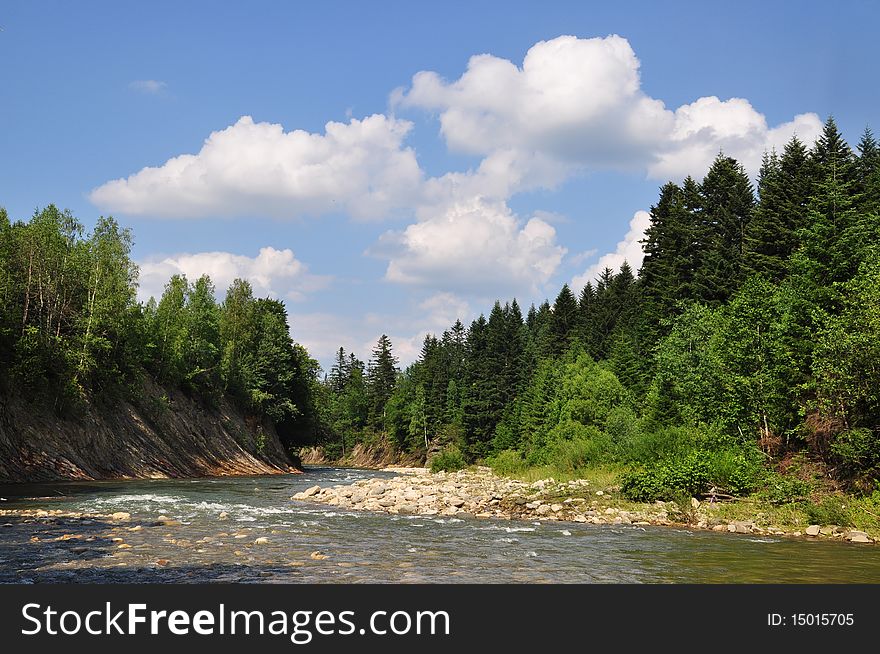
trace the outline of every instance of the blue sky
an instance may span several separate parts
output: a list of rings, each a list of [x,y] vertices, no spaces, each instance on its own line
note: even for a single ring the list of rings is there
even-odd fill
[[[706,161],[722,148],[754,171],[762,151],[785,141],[793,133],[809,141],[830,112],[853,145],[866,124],[880,130],[874,31],[880,12],[869,2],[817,3],[494,2],[148,3],[30,1],[0,3],[0,203],[17,219],[50,202],[70,209],[89,227],[99,214],[111,214],[134,230],[144,296],[157,291],[172,272],[211,273],[221,290],[234,274],[249,277],[259,293],[281,296],[289,306],[292,334],[325,365],[340,344],[364,357],[380,332],[389,333],[404,364],[416,355],[423,334],[490,309],[492,299],[517,297],[523,305],[555,295],[562,283],[582,284],[602,266],[636,259],[645,215],[663,181],[704,173]]]

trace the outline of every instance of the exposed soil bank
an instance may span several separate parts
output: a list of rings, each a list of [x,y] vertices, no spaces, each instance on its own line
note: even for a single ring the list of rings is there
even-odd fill
[[[750,520],[726,521],[718,517],[716,505],[692,499],[686,516],[682,516],[682,509],[673,503],[657,502],[653,504],[630,505],[625,508],[611,506],[614,502],[604,490],[591,488],[591,482],[583,479],[562,483],[551,478],[530,483],[496,476],[487,468],[474,468],[453,473],[431,473],[425,468],[401,468],[399,476],[389,479],[371,479],[330,487],[313,486],[293,496],[293,500],[320,502],[346,509],[389,512],[393,514],[450,516],[468,514],[478,518],[519,519],[534,521],[567,521],[597,524],[672,525],[730,533],[785,536],[825,537],[860,543],[874,542],[866,532],[831,526],[809,525],[802,531],[792,531]]]
[[[210,407],[178,391],[167,391],[147,379],[137,394],[137,401],[121,399],[106,408],[92,404],[85,405],[74,416],[58,417],[49,410],[15,396],[0,396],[0,482],[28,482],[67,479],[113,479],[268,474],[295,471],[272,425],[247,416],[225,398]]]
[[[371,469],[383,469],[390,466],[401,466],[405,467],[420,466],[424,464],[424,459],[415,455],[398,452],[390,445],[385,443],[369,447],[358,443],[343,457],[337,459],[329,458],[322,447],[311,447],[300,449],[299,456],[303,464],[312,465],[323,465],[337,467],[347,467]]]

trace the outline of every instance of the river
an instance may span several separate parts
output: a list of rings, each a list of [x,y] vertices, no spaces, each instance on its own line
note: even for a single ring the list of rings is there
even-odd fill
[[[131,520],[120,523],[89,519],[6,516],[0,518],[0,583],[98,582],[389,583],[509,582],[516,583],[814,583],[880,582],[880,547],[658,527],[594,525],[563,522],[521,522],[461,517],[422,517],[346,511],[289,499],[293,494],[313,485],[349,484],[362,478],[394,475],[386,472],[336,468],[309,468],[303,475],[93,482],[63,482],[34,485],[2,485],[0,508],[49,509],[88,513],[130,512]],[[168,516],[170,524],[157,523],[158,516]]]

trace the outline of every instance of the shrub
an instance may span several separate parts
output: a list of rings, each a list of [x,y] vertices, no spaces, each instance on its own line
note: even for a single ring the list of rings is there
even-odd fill
[[[708,454],[708,460],[711,480],[719,489],[723,489],[734,495],[746,495],[754,491],[761,486],[766,476],[766,471],[763,465],[762,455],[760,451],[751,447],[744,448],[730,448],[713,451]]]
[[[689,497],[705,493],[710,487],[710,473],[709,458],[706,452],[695,450],[683,458],[674,460],[669,459],[652,465],[645,471],[630,473],[622,478],[621,491],[625,497],[634,501],[648,502],[660,499],[665,500],[674,499],[677,495],[685,494]]]
[[[617,446],[619,459],[625,462],[650,464],[664,460],[683,456],[692,451],[701,439],[700,433],[696,429],[684,427],[664,427],[646,431],[635,431],[626,439],[619,442]]]
[[[841,471],[845,474],[851,476],[869,473],[877,469],[880,464],[880,436],[869,429],[854,429],[838,434],[831,445],[831,451],[840,463]]]
[[[799,502],[806,500],[811,490],[810,484],[795,477],[781,475],[777,473],[772,473],[768,472],[765,476],[764,481],[764,487],[759,494],[761,498],[774,504],[783,504]]]
[[[501,451],[489,458],[487,462],[494,472],[500,475],[509,475],[516,474],[525,469],[526,463],[518,452],[510,449],[506,449]]]
[[[808,518],[813,524],[828,525],[852,526],[852,517],[849,509],[841,497],[835,496],[827,496],[818,503],[810,503],[805,506],[804,510]]]
[[[450,446],[432,458],[430,468],[432,473],[443,471],[451,472],[460,470],[466,467],[465,459],[460,449],[455,446]]]
[[[626,445],[640,437],[637,417],[633,409],[625,405],[620,405],[613,408],[609,413],[605,423],[605,430],[618,447],[622,445]]]
[[[638,502],[650,502],[661,498],[667,493],[659,475],[653,470],[649,470],[629,473],[623,476],[621,486],[621,493],[628,499]]]
[[[547,462],[561,471],[573,472],[588,465],[607,461],[612,458],[613,444],[608,436],[595,427],[589,426],[573,421],[564,421],[552,429],[549,434],[549,444],[547,448]]]

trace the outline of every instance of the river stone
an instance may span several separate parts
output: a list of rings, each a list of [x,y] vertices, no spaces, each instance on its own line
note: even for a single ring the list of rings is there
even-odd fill
[[[120,521],[125,520],[129,520],[131,517],[130,513],[126,512],[116,512],[110,515],[111,519]]]
[[[827,536],[831,536],[835,534],[837,527],[835,526],[824,526],[820,528],[820,534]]]
[[[321,489],[320,485],[315,485],[308,488],[301,492],[304,497],[311,497],[317,494]]]
[[[378,497],[384,495],[386,491],[386,487],[383,485],[378,485],[371,488],[367,494],[369,496],[374,497]]]
[[[558,513],[558,512],[562,511],[563,507],[562,505],[557,503],[558,504],[552,504],[550,508],[554,513]]]
[[[269,541],[269,539],[265,537],[258,537],[258,538],[254,540],[254,544],[259,545],[267,544]]]
[[[360,490],[353,493],[351,499],[352,504],[359,504],[363,503],[366,499],[366,493]]]
[[[464,505],[466,503],[463,499],[456,497],[452,497],[447,499],[447,504],[452,507],[458,508]]]
[[[807,536],[817,536],[820,534],[821,528],[819,525],[810,525],[805,529]]]
[[[546,515],[550,513],[552,509],[550,505],[546,504],[542,504],[536,508],[536,513],[539,515]]]
[[[858,543],[869,543],[873,542],[871,538],[869,538],[867,533],[862,531],[852,530],[846,533],[847,540]]]

